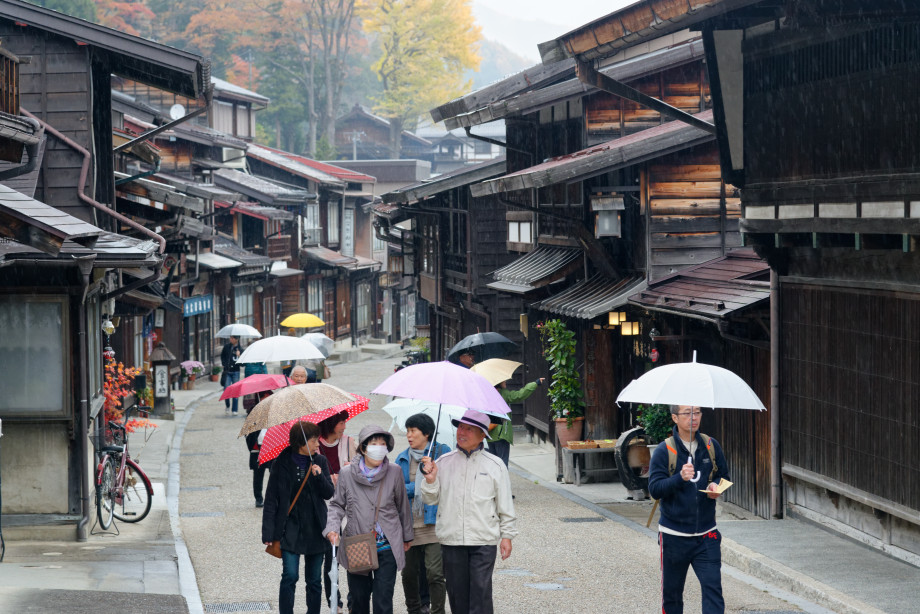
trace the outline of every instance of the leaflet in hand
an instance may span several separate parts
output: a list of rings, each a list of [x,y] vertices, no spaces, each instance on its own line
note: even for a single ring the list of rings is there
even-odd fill
[[[731,487],[733,483],[729,481],[722,478],[715,488],[711,490],[700,490],[700,492],[707,493],[713,492],[721,494]]]

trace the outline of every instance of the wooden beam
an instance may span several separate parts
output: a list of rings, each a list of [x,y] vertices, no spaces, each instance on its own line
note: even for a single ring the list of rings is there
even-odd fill
[[[0,236],[4,236],[53,256],[58,256],[63,243],[63,238],[46,231],[35,225],[29,224],[14,216],[8,214],[0,209]]]
[[[605,75],[594,68],[593,63],[577,60],[576,65],[576,74],[580,80],[606,92],[631,100],[639,104],[654,110],[666,117],[683,122],[712,134],[716,134],[716,126],[701,120],[688,113],[650,96]]]

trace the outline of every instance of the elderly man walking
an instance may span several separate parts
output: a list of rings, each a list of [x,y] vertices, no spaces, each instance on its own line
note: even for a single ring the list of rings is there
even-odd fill
[[[500,459],[484,450],[483,442],[487,435],[490,421],[487,415],[475,410],[467,410],[461,419],[452,421],[457,428],[457,450],[441,456],[435,463],[428,456],[422,459],[426,474],[421,487],[422,501],[427,505],[439,505],[436,534],[442,546],[442,556],[450,606],[452,614],[493,614],[492,577],[498,545],[503,561],[510,556],[512,549],[511,540],[518,534],[508,470]]]

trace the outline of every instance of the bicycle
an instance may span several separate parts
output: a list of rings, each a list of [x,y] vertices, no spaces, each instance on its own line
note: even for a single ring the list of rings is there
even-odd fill
[[[132,409],[136,409],[138,413],[149,417],[150,407],[136,405],[125,412],[124,423],[112,421],[107,422],[115,443],[101,447],[99,451],[101,457],[97,468],[96,485],[96,495],[97,515],[100,526],[106,531],[111,525],[113,517],[123,522],[136,523],[144,519],[149,513],[152,504],[153,488],[149,478],[139,465],[129,456],[127,430],[125,424]]]

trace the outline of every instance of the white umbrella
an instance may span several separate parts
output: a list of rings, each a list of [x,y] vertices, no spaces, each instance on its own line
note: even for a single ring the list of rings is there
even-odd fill
[[[312,333],[307,333],[301,336],[301,339],[307,340],[321,351],[327,359],[328,358],[334,346],[334,341],[323,333],[314,332]]]
[[[255,328],[249,325],[241,323],[235,323],[222,327],[215,336],[218,338],[227,338],[232,336],[234,337],[261,338],[262,334]]]
[[[623,389],[617,398],[617,403],[629,402],[634,403],[698,406],[698,407],[747,409],[758,411],[767,409],[748,384],[736,374],[726,369],[713,365],[696,362],[696,351],[692,362],[664,365],[654,368],[633,381]],[[698,471],[694,481],[698,481],[700,475]]]
[[[392,430],[394,426],[399,428],[402,432],[406,432],[405,422],[410,416],[421,413],[427,415],[435,422],[437,438],[440,443],[446,443],[451,448],[455,447],[456,437],[456,429],[451,422],[452,418],[460,420],[467,408],[454,405],[442,405],[440,417],[438,417],[439,409],[438,403],[404,398],[396,398],[382,408],[393,420],[388,430]]]
[[[285,335],[278,335],[259,340],[251,344],[235,362],[240,363],[252,363],[275,362],[298,360],[324,359],[322,352],[309,342],[299,338]]]

